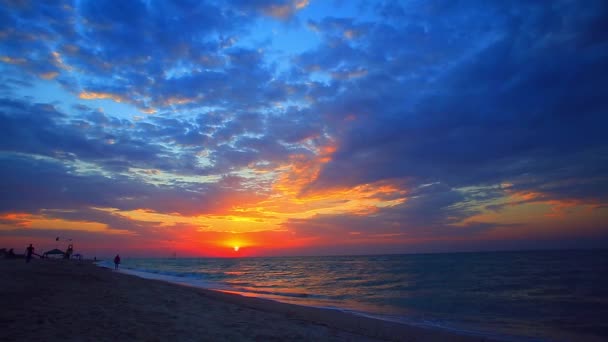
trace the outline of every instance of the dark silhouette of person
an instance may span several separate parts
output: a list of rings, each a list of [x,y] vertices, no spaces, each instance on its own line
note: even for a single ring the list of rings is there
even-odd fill
[[[73,245],[71,244],[69,244],[65,254],[65,258],[67,259],[71,259],[71,258],[73,251]]]
[[[26,262],[29,263],[32,257],[33,252],[34,254],[34,249],[35,249],[31,243],[26,249]]]
[[[116,271],[118,269],[118,265],[119,265],[121,260],[119,255],[117,254],[114,259],[115,267]]]
[[[14,249],[12,248],[11,247],[8,251],[7,257],[10,258],[15,258],[16,256],[14,252]]]

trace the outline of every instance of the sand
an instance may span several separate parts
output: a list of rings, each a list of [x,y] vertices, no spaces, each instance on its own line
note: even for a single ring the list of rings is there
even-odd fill
[[[332,310],[310,308],[232,294],[177,285],[154,280],[149,280],[98,267],[89,262],[35,259],[27,265],[23,259],[13,260],[0,260],[0,341],[204,341],[435,341],[489,341],[480,337],[463,336],[443,331],[419,328],[352,315]]]

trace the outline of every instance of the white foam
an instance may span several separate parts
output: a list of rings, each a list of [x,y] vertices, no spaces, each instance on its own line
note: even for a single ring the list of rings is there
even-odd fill
[[[220,284],[207,281],[200,279],[189,277],[181,277],[164,274],[147,272],[143,271],[125,268],[120,268],[114,271],[139,277],[145,279],[158,280],[185,286],[195,287],[214,290],[230,290],[227,286]],[[110,269],[114,269],[114,265],[109,262],[98,262],[98,266]]]

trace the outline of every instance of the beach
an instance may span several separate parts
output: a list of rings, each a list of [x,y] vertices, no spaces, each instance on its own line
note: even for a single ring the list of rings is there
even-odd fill
[[[48,341],[62,340],[97,341],[120,340],[157,341],[175,340],[180,341],[384,341],[490,341],[486,338],[456,334],[441,330],[427,329],[353,315],[337,311],[286,304],[263,299],[172,284],[155,280],[144,279],[99,267],[88,261],[45,260],[35,259],[28,264],[22,259],[0,261],[1,304],[0,317],[0,340],[7,341],[41,340]]]

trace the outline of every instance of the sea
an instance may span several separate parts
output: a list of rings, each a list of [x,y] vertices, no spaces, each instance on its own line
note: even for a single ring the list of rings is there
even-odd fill
[[[506,341],[569,341],[608,340],[608,250],[558,250],[552,251],[533,251],[352,256],[261,257],[243,258],[123,258],[120,271],[145,278],[157,279],[184,285],[231,292],[299,305],[331,309],[406,324],[493,338]],[[110,261],[103,261],[100,266],[114,268]]]

